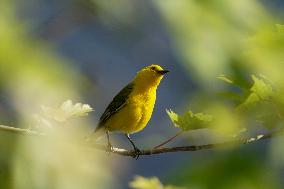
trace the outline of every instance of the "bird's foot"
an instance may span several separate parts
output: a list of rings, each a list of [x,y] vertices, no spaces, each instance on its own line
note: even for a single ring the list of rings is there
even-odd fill
[[[108,143],[106,151],[107,151],[107,152],[109,156],[112,151],[113,153],[113,149],[114,149],[112,145],[110,144],[112,143]]]
[[[134,158],[137,160],[142,153],[141,150],[136,147],[134,147],[134,152],[132,156]]]

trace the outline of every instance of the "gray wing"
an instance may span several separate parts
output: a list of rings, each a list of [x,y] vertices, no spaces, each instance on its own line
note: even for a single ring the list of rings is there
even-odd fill
[[[129,95],[133,89],[134,84],[132,83],[130,83],[122,89],[113,99],[104,112],[100,118],[98,127],[95,130],[95,132],[101,128],[103,127],[103,126],[109,118],[117,112],[126,105],[126,100],[127,100]]]

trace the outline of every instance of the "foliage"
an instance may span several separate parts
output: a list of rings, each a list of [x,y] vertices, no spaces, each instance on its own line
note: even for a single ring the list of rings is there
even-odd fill
[[[170,185],[163,186],[163,185],[159,180],[157,177],[145,178],[140,176],[136,176],[133,181],[130,182],[129,185],[131,188],[136,189],[185,189],[182,187],[178,187]]]
[[[68,120],[69,119],[78,117],[87,116],[88,114],[89,113],[93,111],[93,109],[87,104],[77,103],[73,105],[73,104],[71,100],[66,100],[68,101],[63,102],[61,106],[58,108],[54,108],[50,107],[42,106],[42,110],[45,116],[52,119],[60,122],[64,122]]]
[[[243,108],[255,105],[258,103],[259,103],[262,101],[267,101],[271,100],[274,93],[272,86],[272,85],[267,82],[264,77],[261,78],[254,75],[252,75],[253,84],[251,88],[250,89],[250,93],[248,97],[246,98],[242,104],[240,104],[239,108]]]
[[[22,5],[26,6],[30,2],[26,1],[24,2],[4,0],[0,2],[0,7],[3,9],[0,13],[0,36],[1,40],[0,49],[0,89],[1,93],[0,108],[0,114],[1,124],[7,124],[17,127],[49,130],[48,137],[34,137],[17,135],[4,131],[0,131],[0,151],[1,157],[0,163],[1,169],[0,184],[0,188],[26,189],[37,188],[69,189],[76,188],[93,188],[97,185],[101,187],[111,187],[109,176],[111,168],[110,168],[101,154],[95,151],[90,151],[79,145],[73,145],[80,142],[90,131],[90,118],[84,116],[92,110],[89,105],[79,104],[74,104],[68,100],[59,107],[55,105],[62,102],[66,99],[75,99],[79,101],[83,99],[80,93],[84,92],[83,88],[87,82],[84,75],[70,63],[71,60],[58,54],[53,46],[44,40],[40,40],[39,36],[35,37],[31,30],[31,26],[22,18],[24,13],[20,13],[18,8]],[[58,126],[68,126],[55,129]],[[40,109],[42,104],[46,105]],[[34,117],[37,117],[35,124]],[[113,177],[111,181],[116,180]]]
[[[102,22],[109,27],[97,31],[107,33],[107,40],[112,40],[111,35],[123,36],[118,44],[124,46],[131,44],[145,45],[140,38],[132,42],[136,35],[125,35],[125,30],[138,25],[137,32],[154,31],[153,36],[147,35],[153,43],[161,43],[155,36],[165,36],[165,40],[183,69],[183,72],[193,79],[194,85],[191,90],[187,101],[174,108],[177,112],[190,104],[190,109],[179,115],[170,109],[166,111],[174,126],[183,131],[190,131],[210,127],[208,134],[189,135],[196,140],[189,142],[206,143],[212,138],[216,141],[222,141],[228,137],[232,139],[253,135],[257,139],[266,132],[283,130],[284,100],[284,80],[283,76],[284,64],[284,25],[270,14],[263,5],[256,0],[249,1],[245,0],[232,1],[220,0],[189,1],[185,0],[174,1],[156,0],[150,3],[155,15],[159,15],[160,23],[164,31],[155,30],[152,21],[142,22],[138,12],[145,11],[148,15],[149,9],[141,10],[140,1],[128,1],[108,3],[106,1],[86,0],[88,6],[97,15],[91,18],[96,20],[96,27]],[[86,81],[86,74],[70,64],[71,60],[58,54],[52,43],[40,40],[41,32],[30,23],[43,18],[34,18],[26,22],[21,17],[25,14],[18,10],[26,2],[3,0],[0,4],[3,8],[0,12],[0,114],[1,124],[8,123],[21,127],[49,131],[48,137],[34,138],[0,131],[0,165],[1,169],[0,188],[26,189],[37,188],[67,189],[78,188],[119,188],[121,178],[131,164],[128,159],[123,160],[90,149],[81,145],[73,145],[82,141],[96,123],[88,116],[93,110],[89,104],[75,103],[68,99],[75,99],[79,102],[86,101],[83,88],[92,81]],[[167,182],[177,186],[162,184],[157,177],[148,178],[137,177],[128,185],[135,189],[159,188],[166,189],[175,189],[179,187],[204,189],[213,188],[223,189],[264,188],[276,189],[283,188],[282,175],[284,163],[283,137],[278,139],[254,145],[238,148],[218,149],[169,158],[174,165],[162,174],[169,176]],[[60,29],[68,28],[74,22],[84,21],[88,13],[78,19],[72,11],[72,18],[69,12],[67,22],[60,25],[65,15],[59,13],[55,24],[47,24],[48,28],[55,27],[63,35]],[[155,167],[170,164],[167,158],[165,162],[159,160]],[[122,59],[118,53],[122,51],[115,46],[115,58]],[[43,6],[34,1],[28,2],[33,5],[32,9]],[[151,29],[140,27],[142,23],[151,25]],[[102,49],[107,49],[105,53],[112,53],[106,44]],[[119,29],[121,25],[129,27]],[[73,9],[79,4],[72,4]],[[180,67],[174,64],[167,66]],[[94,56],[102,53],[98,51]],[[85,90],[91,90],[87,86]]]
[[[207,114],[199,113],[194,113],[191,111],[186,112],[185,114],[180,116],[171,110],[166,110],[167,113],[170,118],[176,127],[180,128],[181,130],[185,131],[202,128],[207,127],[205,126],[209,123],[208,122],[212,121],[212,116]]]
[[[260,121],[264,122],[269,120],[272,125],[272,119],[280,121],[279,117],[275,118],[276,112],[271,109],[274,103],[273,98],[278,95],[273,88],[271,82],[269,82],[267,78],[263,76],[259,76],[251,75],[252,83],[250,87],[244,90],[243,94],[239,94],[239,92],[233,92],[235,96],[243,97],[241,103],[234,107],[235,114],[242,114],[247,117],[255,118],[255,121]],[[167,113],[174,125],[184,131],[199,129],[209,127],[214,127],[214,120],[212,115],[201,113],[194,113],[190,110],[182,115],[179,115],[174,112],[170,110],[166,110]],[[231,85],[241,88],[238,84],[231,79],[224,75],[222,75],[217,78]],[[225,115],[223,111],[221,120],[224,121]],[[222,111],[219,109],[216,116],[218,119],[218,116]],[[264,109],[263,112],[260,112],[261,109]],[[233,134],[236,135],[237,133]],[[216,111],[216,109],[213,110]]]
[[[203,142],[212,136],[216,142],[223,139],[224,135],[236,138],[241,138],[271,131],[283,131],[284,100],[283,95],[284,46],[283,25],[279,24],[275,26],[276,22],[261,4],[256,1],[228,1],[224,0],[218,1],[190,1],[182,0],[177,3],[170,1],[156,1],[157,6],[166,22],[175,47],[183,64],[192,78],[197,82],[199,91],[191,91],[191,99],[182,108],[190,106],[190,110],[196,110],[210,114],[214,118],[206,126],[214,130],[218,128],[219,132],[211,132],[200,138]],[[231,149],[211,151],[193,155],[192,159],[183,161],[179,169],[174,169],[168,178],[175,184],[180,184],[188,188],[199,188],[203,189],[210,188],[226,189],[253,188],[283,188],[282,176],[280,172],[283,168],[283,158],[276,158],[283,156],[283,149],[279,146],[283,145],[283,138],[278,140],[262,143],[258,146],[246,147]],[[194,122],[192,117],[188,115],[186,121],[178,121],[184,119],[186,113],[179,115],[173,112],[167,113],[175,125],[179,123],[178,128],[192,128],[186,131],[202,128],[191,126]],[[214,78],[219,75],[218,79],[223,82],[217,82]],[[276,166],[271,166],[274,161],[278,162]],[[232,126],[231,132],[226,131]]]
[[[228,189],[238,189],[245,188],[256,189],[281,188],[279,185],[279,179],[276,175],[275,169],[268,164],[268,159],[260,157],[262,152],[259,150],[247,147],[240,150],[235,150],[219,151],[216,153],[210,155],[210,158],[201,158],[208,153],[198,155],[192,159],[192,163],[188,162],[186,163],[190,164],[185,168],[190,168],[190,170],[186,170],[181,166],[176,170],[175,177],[170,177],[169,180],[174,184],[181,184],[188,189],[193,188]]]

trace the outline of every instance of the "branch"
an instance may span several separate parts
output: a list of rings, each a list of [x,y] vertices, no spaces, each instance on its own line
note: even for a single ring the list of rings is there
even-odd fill
[[[183,133],[185,131],[181,131],[179,132],[172,137],[160,144],[154,147],[154,149],[160,148],[161,147],[170,142],[177,137]]]
[[[0,126],[0,131],[10,132],[11,133],[25,135],[43,136],[47,136],[46,135],[45,133],[41,133],[33,130],[27,129],[18,128],[9,126],[1,125]]]
[[[261,140],[273,138],[284,135],[283,131],[275,131],[273,132],[256,136],[257,137],[252,137],[245,139],[236,139],[229,141],[212,144],[197,145],[183,146],[174,147],[166,148],[165,147],[161,148],[157,148],[142,150],[140,156],[143,155],[149,155],[165,153],[175,152],[196,151],[208,149],[213,149],[221,147],[232,146],[230,145],[246,144],[253,143]],[[10,126],[0,125],[0,131],[10,132],[11,133],[24,135],[37,136],[48,136],[44,133],[42,133],[32,130],[28,129],[24,129],[12,127]],[[88,146],[96,149],[114,153],[119,155],[126,156],[132,156],[132,158],[135,154],[135,151],[118,148],[112,148],[112,150],[110,150],[107,146],[99,144],[94,144],[88,143]]]
[[[197,145],[183,146],[165,148],[165,147],[161,148],[157,148],[142,150],[140,156],[143,155],[149,155],[166,153],[175,152],[197,151],[201,150],[212,149],[229,146],[243,144],[247,144],[266,139],[273,138],[284,135],[284,133],[276,132],[266,134],[257,136],[258,137],[253,137],[246,139],[237,139],[229,141],[212,144]],[[135,151],[131,150],[127,150],[118,148],[113,148],[111,152],[109,149],[104,146],[96,144],[95,148],[120,155],[125,156],[132,156],[132,158],[135,154]]]

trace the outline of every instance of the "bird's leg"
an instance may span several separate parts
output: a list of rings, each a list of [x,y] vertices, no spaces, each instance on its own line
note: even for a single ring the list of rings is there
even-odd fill
[[[125,135],[132,145],[134,149],[135,154],[131,157],[138,159],[139,155],[140,157],[141,152],[136,146],[133,141],[130,137],[129,134],[125,134]]]
[[[113,151],[113,147],[110,142],[109,133],[109,131],[106,131],[107,138],[108,142],[108,147],[107,145],[108,151],[109,153]]]

